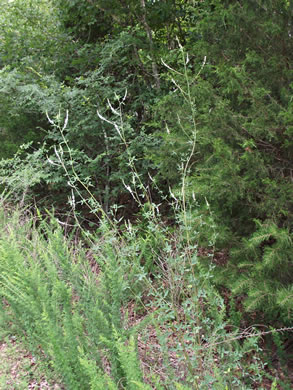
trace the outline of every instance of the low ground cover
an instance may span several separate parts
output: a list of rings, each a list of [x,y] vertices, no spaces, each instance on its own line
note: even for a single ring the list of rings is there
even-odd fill
[[[245,330],[230,324],[223,298],[217,292],[212,283],[212,266],[209,271],[199,265],[196,248],[187,244],[184,230],[168,235],[163,224],[158,223],[154,234],[154,219],[149,220],[149,225],[143,235],[132,225],[116,231],[105,221],[94,234],[87,234],[82,241],[75,245],[65,235],[60,223],[52,216],[45,218],[26,211],[1,210],[0,251],[0,293],[2,301],[2,327],[24,344],[14,344],[14,339],[2,344],[1,353],[6,363],[1,372],[2,383],[14,380],[13,386],[28,388],[37,382],[39,386],[48,386],[44,378],[36,368],[40,362],[46,363],[60,379],[65,389],[211,389],[291,389],[286,363],[278,356],[279,371],[266,361],[262,339],[263,334],[257,326]],[[284,331],[274,333],[280,342],[279,346],[281,352],[281,335]],[[30,381],[30,372],[37,376],[35,381]],[[147,260],[149,268],[147,273],[145,266]],[[50,388],[59,388],[53,383]]]

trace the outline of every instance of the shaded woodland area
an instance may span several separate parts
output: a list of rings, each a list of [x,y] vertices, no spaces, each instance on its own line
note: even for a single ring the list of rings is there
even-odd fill
[[[0,286],[3,308],[3,325],[22,335],[35,354],[40,350],[67,389],[292,389],[293,347],[292,335],[293,285],[293,2],[286,0],[241,0],[237,1],[153,0],[1,0],[0,31],[0,189],[1,193]]]

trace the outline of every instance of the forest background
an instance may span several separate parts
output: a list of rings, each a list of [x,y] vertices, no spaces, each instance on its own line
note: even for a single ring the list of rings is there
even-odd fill
[[[71,224],[78,218],[81,227],[90,231],[95,230],[101,216],[118,221],[121,230],[125,221],[130,221],[139,231],[150,254],[155,245],[146,213],[156,210],[166,235],[175,235],[182,222],[188,223],[188,245],[194,245],[200,256],[200,267],[207,270],[213,263],[213,282],[234,308],[234,325],[252,324],[256,321],[275,327],[292,327],[293,279],[292,223],[293,219],[293,82],[293,2],[285,0],[267,1],[117,0],[53,0],[1,1],[0,32],[0,167],[1,192],[8,193],[9,201],[23,205],[35,204],[41,211],[53,207],[60,222]],[[157,274],[155,261],[144,258],[141,263],[148,275]],[[184,212],[175,218],[172,210],[179,198]]]

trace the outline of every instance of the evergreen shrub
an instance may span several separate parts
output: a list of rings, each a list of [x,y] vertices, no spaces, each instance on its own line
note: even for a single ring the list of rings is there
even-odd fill
[[[259,310],[265,314],[266,320],[288,322],[292,321],[292,249],[293,204],[292,161],[292,70],[288,65],[293,52],[290,16],[293,7],[283,0],[269,3],[233,2],[215,2],[211,10],[209,5],[202,5],[202,13],[196,5],[189,17],[198,24],[193,24],[189,42],[183,48],[188,51],[185,65],[169,71],[170,88],[168,93],[157,102],[155,109],[156,120],[165,130],[160,129],[154,137],[160,137],[162,142],[149,153],[159,171],[158,177],[166,178],[172,188],[178,188],[179,178],[177,169],[185,155],[196,124],[196,144],[191,166],[188,191],[189,201],[195,205],[193,212],[193,225],[195,230],[200,226],[200,245],[206,247],[214,230],[210,228],[210,215],[206,209],[206,200],[209,202],[217,232],[216,250],[228,249],[229,253],[227,264],[216,267],[215,273],[218,283],[224,285],[240,296],[248,297],[244,308],[250,311]],[[198,77],[194,77],[197,73],[205,56],[206,62]],[[190,82],[187,86],[186,74]],[[193,108],[192,115],[190,109],[191,103]],[[168,64],[168,56],[164,61]]]

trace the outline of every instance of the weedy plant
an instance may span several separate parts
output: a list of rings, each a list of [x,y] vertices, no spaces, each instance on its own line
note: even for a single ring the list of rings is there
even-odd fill
[[[124,357],[129,353],[129,360],[134,361],[133,341],[129,340],[128,346],[124,345],[126,338],[122,320],[121,308],[127,284],[117,258],[117,245],[113,236],[104,230],[103,244],[95,249],[101,271],[98,275],[93,272],[82,248],[69,248],[58,222],[51,215],[50,222],[41,221],[38,230],[34,225],[34,221],[31,215],[21,216],[19,212],[13,212],[9,215],[2,210],[1,221],[3,227],[0,234],[1,270],[0,288],[3,306],[2,317],[2,324],[11,325],[10,330],[23,336],[32,351],[48,362],[62,377],[66,387],[72,389],[102,388],[105,381],[126,384],[134,379],[139,382],[137,364],[126,366]],[[106,375],[108,368],[113,379]],[[95,375],[92,375],[91,367],[95,367]]]
[[[159,205],[152,202],[150,189],[142,181],[133,156],[129,152],[125,136],[122,110],[123,102],[118,100],[118,110],[109,103],[110,110],[117,116],[117,121],[110,121],[98,113],[100,119],[113,125],[124,144],[129,157],[129,168],[132,173],[132,182],[124,184],[141,208],[141,218],[135,224],[118,222],[114,216],[115,207],[105,210],[91,192],[90,183],[81,181],[76,171],[74,158],[64,132],[67,120],[63,126],[49,118],[52,124],[60,129],[63,142],[56,149],[57,164],[63,168],[72,191],[70,205],[74,209],[79,202],[87,205],[99,221],[95,233],[84,232],[84,242],[75,245],[66,239],[59,222],[51,214],[47,219],[20,211],[11,211],[1,208],[0,253],[0,291],[3,321],[13,332],[21,334],[34,352],[49,363],[55,371],[61,375],[66,388],[71,389],[210,389],[250,389],[257,386],[260,390],[265,367],[261,359],[261,350],[258,344],[259,335],[254,328],[244,331],[227,325],[225,304],[213,285],[212,255],[209,268],[202,267],[198,257],[197,234],[192,228],[194,202],[189,186],[188,176],[196,142],[195,106],[189,91],[187,60],[182,49],[185,87],[177,86],[191,107],[188,119],[190,126],[189,153],[181,158],[181,186],[169,194],[177,227],[171,229],[162,222]],[[134,301],[141,311],[129,310]],[[87,192],[87,198],[80,190],[80,186]],[[211,237],[211,248],[216,237]]]

